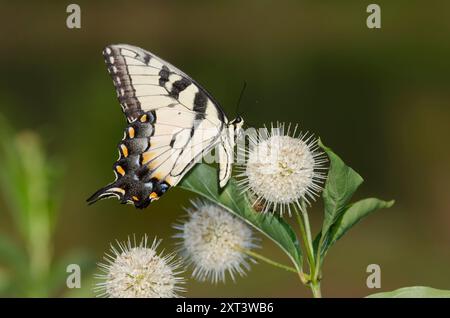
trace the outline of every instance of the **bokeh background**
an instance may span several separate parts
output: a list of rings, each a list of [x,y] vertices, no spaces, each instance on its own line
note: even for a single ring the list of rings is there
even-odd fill
[[[173,249],[171,225],[179,218],[192,195],[176,188],[143,212],[109,199],[88,207],[84,200],[95,190],[113,179],[111,167],[117,156],[115,147],[126,125],[101,54],[103,47],[111,43],[129,43],[148,49],[181,68],[208,89],[223,106],[230,117],[234,117],[236,104],[243,82],[249,84],[241,103],[247,123],[257,126],[274,121],[294,122],[319,136],[366,179],[356,197],[373,196],[396,200],[395,207],[372,215],[357,226],[331,250],[324,265],[323,294],[329,297],[361,297],[380,290],[369,290],[366,286],[366,266],[374,262],[382,267],[382,291],[417,284],[450,290],[450,145],[450,3],[443,1],[376,1],[381,7],[382,28],[374,31],[366,27],[366,8],[370,1],[78,1],[82,14],[82,29],[66,28],[66,6],[71,2],[2,1],[0,37],[0,108],[3,151],[0,158],[1,189],[0,198],[0,296],[91,296],[95,264],[115,239],[124,240],[129,234],[157,236],[164,239],[165,249]],[[247,277],[216,286],[188,280],[186,296],[306,297],[311,293],[291,274],[263,264],[254,265]],[[82,269],[82,289],[70,290],[65,287],[66,267],[70,263],[80,264]],[[289,260],[271,242],[263,240],[263,254],[287,264]],[[321,206],[318,202],[310,212],[314,230],[321,226]]]

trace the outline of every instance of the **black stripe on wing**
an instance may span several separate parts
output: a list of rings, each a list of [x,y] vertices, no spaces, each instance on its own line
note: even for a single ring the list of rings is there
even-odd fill
[[[211,102],[211,106],[217,110],[217,117],[219,121],[227,123],[226,117],[222,109],[209,93],[194,80],[184,73],[169,63],[150,53],[140,48],[128,45],[110,45],[105,48],[103,53],[108,70],[113,80],[118,98],[127,119],[130,122],[134,121],[140,114],[139,110],[149,111],[156,108],[169,106],[175,103],[179,103],[191,110],[199,112],[198,119],[204,119],[208,100]],[[189,89],[193,96],[194,92],[196,98],[183,103],[180,99],[180,93],[188,93]],[[168,102],[168,98],[164,101],[156,99],[153,101],[150,99],[142,100],[147,96],[167,96],[173,98],[173,103]],[[171,79],[171,75],[175,75],[175,79]]]
[[[104,49],[103,53],[109,74],[112,78],[116,91],[119,102],[126,117],[128,122],[132,122],[138,117],[141,112],[140,102],[136,96],[134,88],[132,84],[132,80],[128,71],[128,67],[124,56],[120,53],[120,49],[113,46],[109,46]]]

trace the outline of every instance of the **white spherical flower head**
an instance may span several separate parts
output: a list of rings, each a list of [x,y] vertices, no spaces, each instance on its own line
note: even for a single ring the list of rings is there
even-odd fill
[[[269,133],[260,133],[250,139],[250,147],[247,153],[245,164],[239,167],[239,184],[245,192],[249,191],[254,201],[254,205],[261,206],[263,211],[277,211],[281,214],[287,211],[290,216],[292,204],[302,209],[302,201],[310,205],[310,199],[315,199],[322,189],[321,185],[326,177],[324,164],[328,161],[320,150],[316,139],[311,135],[296,133],[296,126],[291,134],[289,125],[285,133],[285,126],[282,124],[277,127],[273,127]]]
[[[257,247],[251,228],[244,222],[221,207],[215,204],[198,200],[193,202],[193,207],[188,209],[188,218],[185,222],[173,226],[179,231],[174,237],[181,239],[180,246],[180,251],[182,254],[194,268],[192,276],[201,281],[209,280],[214,283],[220,281],[225,282],[226,271],[228,272],[234,282],[236,272],[242,276],[250,269],[249,261],[254,261],[242,251]]]
[[[168,298],[179,297],[177,293],[185,290],[178,285],[184,283],[183,279],[178,276],[181,272],[179,271],[180,263],[175,260],[174,254],[163,256],[157,252],[157,248],[160,242],[155,238],[152,244],[148,247],[146,235],[137,246],[135,239],[133,245],[129,237],[128,242],[117,242],[117,247],[111,244],[111,254],[107,254],[103,259],[107,262],[99,264],[99,268],[103,273],[96,276],[103,281],[97,284],[95,290],[100,297],[121,298]]]

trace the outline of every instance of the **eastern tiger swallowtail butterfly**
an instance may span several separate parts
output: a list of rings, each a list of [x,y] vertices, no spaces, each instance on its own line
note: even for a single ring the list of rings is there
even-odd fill
[[[224,187],[230,178],[236,134],[243,124],[242,118],[238,117],[232,121],[228,120],[223,110],[210,94],[194,80],[172,65],[151,53],[135,46],[120,44],[107,46],[103,52],[108,71],[112,78],[120,104],[128,122],[122,141],[118,144],[119,158],[113,166],[116,177],[115,181],[97,191],[87,200],[90,204],[104,198],[116,197],[123,203],[133,204],[137,208],[145,208],[153,201],[158,199],[171,187],[175,186],[183,177],[202,157],[204,153],[217,146],[219,157],[219,187]]]

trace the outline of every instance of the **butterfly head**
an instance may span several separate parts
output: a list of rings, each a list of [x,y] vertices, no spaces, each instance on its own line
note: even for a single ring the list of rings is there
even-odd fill
[[[231,124],[234,128],[234,130],[235,136],[239,136],[242,131],[243,125],[244,125],[244,121],[242,117],[239,114],[235,119],[230,122],[230,126]]]

